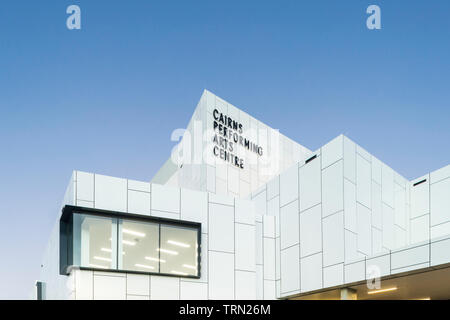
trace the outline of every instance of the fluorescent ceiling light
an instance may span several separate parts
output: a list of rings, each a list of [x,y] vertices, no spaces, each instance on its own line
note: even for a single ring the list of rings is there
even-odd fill
[[[111,262],[111,260],[112,259],[103,257],[95,256],[94,256],[94,259],[104,261]]]
[[[128,234],[140,237],[145,237],[145,233],[143,233],[135,231],[128,229],[122,228],[122,232]]]
[[[168,240],[167,243],[181,247],[187,248],[191,246],[190,245],[185,243],[179,242],[172,240]]]
[[[397,287],[391,287],[393,288],[380,289],[378,290],[368,291],[368,294],[375,294],[387,292],[393,291],[397,290]]]
[[[136,245],[136,242],[132,241],[124,240],[122,240],[123,245],[124,244],[133,246]],[[112,238],[108,239],[111,241],[112,241]]]
[[[163,263],[167,262],[163,259],[160,259],[152,257],[145,257],[146,260],[159,262]]]
[[[185,264],[183,264],[183,267],[191,269],[195,269],[193,270],[197,269],[196,266]]]
[[[161,248],[157,248],[158,251],[169,254],[174,255],[178,255],[178,252],[171,250]]]
[[[177,271],[172,270],[171,273],[174,274],[181,275],[185,276],[189,274],[183,272]]]
[[[112,249],[108,248],[101,248],[101,251],[106,252],[107,252],[111,253],[112,251]],[[123,250],[122,254],[125,255],[125,253]]]
[[[144,268],[149,269],[154,269],[154,267],[152,266],[140,264],[135,264],[136,267]]]
[[[136,242],[133,241],[123,240],[122,241],[123,244],[132,246],[136,245]]]
[[[109,267],[101,265],[94,264],[91,263],[89,264],[91,267],[104,269],[109,269]]]

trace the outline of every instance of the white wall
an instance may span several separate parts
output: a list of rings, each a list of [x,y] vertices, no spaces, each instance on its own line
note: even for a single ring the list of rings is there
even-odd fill
[[[430,237],[433,239],[448,235],[450,234],[450,165],[430,173]]]
[[[69,299],[72,295],[74,289],[72,285],[72,277],[63,276],[59,274],[59,231],[59,214],[50,235],[49,240],[41,264],[40,276],[38,280],[44,282],[44,299]],[[75,198],[76,182],[76,172],[74,172],[71,177],[60,209],[65,205],[74,205],[76,200]],[[33,287],[33,292],[36,293],[35,287]],[[35,294],[33,294],[33,298],[36,298]]]
[[[301,161],[252,194],[251,198],[255,203],[256,214],[275,216],[275,253],[270,242],[262,241],[262,249],[256,250],[267,261],[275,261],[275,297],[284,297],[328,287],[342,285],[366,279],[366,272],[374,266],[380,269],[382,276],[431,266],[450,257],[444,250],[449,249],[450,225],[450,166],[410,182],[342,134],[315,152],[317,158],[307,163]],[[272,284],[264,277],[261,286],[267,289]],[[426,179],[425,183],[413,187],[413,183]],[[260,268],[267,268],[265,262]]]
[[[237,197],[246,197],[273,178],[299,161],[304,159],[310,155],[311,151],[283,135],[217,96],[210,92],[205,90],[186,129],[187,131],[183,139],[178,145],[175,154],[182,152],[188,161],[183,161],[183,165],[178,170],[178,174],[166,182],[181,187]],[[213,148],[212,139],[214,135],[213,124],[213,112],[214,108],[243,124],[243,136],[263,147],[263,156],[259,156],[240,146],[235,147],[235,154],[244,159],[244,169],[237,168],[233,165],[213,156]]]
[[[83,172],[76,171],[70,187],[74,192],[74,201],[66,203],[80,206],[198,222],[202,223],[201,266],[201,279],[127,274],[121,273],[74,270],[70,276],[59,276],[59,228],[55,228],[49,248],[52,253],[46,254],[42,279],[47,285],[47,299],[54,299],[169,299],[255,299],[257,294],[256,280],[257,276],[255,245],[256,233],[256,224],[253,203],[249,200],[243,200],[191,190],[171,187]],[[53,285],[53,281],[58,281],[59,285]],[[62,286],[69,288],[62,290]]]
[[[439,266],[450,262],[450,165],[410,182],[346,137],[339,136],[315,152],[317,158],[307,163],[302,160],[253,191],[247,199],[124,179],[77,171],[72,176],[63,204],[67,204],[153,216],[202,222],[202,248],[201,279],[192,279],[76,270],[69,276],[59,276],[59,222],[55,225],[43,263],[41,278],[46,284],[47,299],[195,299],[274,299],[334,286],[365,280],[367,270],[376,267],[382,276],[423,268]]]

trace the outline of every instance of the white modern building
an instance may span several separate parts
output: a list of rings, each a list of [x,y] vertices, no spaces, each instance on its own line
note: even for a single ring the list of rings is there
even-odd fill
[[[78,171],[73,172],[41,266],[41,274],[34,291],[40,299],[427,299],[450,299],[450,166],[409,181],[345,136],[340,135],[316,151],[312,151],[285,136],[210,92],[205,90],[184,133],[171,156],[151,181],[137,181]]]

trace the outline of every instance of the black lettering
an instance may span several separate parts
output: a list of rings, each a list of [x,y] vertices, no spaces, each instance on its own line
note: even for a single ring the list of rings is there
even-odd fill
[[[224,144],[225,140],[223,137],[220,137],[219,143],[220,147],[224,148]]]
[[[213,114],[214,119],[217,120],[218,120],[218,116],[219,112],[217,109],[214,109]]]
[[[263,155],[263,151],[262,147],[259,147],[258,149],[258,153],[261,157]]]
[[[246,139],[244,139],[244,147],[247,147],[245,148],[250,149],[250,141]]]

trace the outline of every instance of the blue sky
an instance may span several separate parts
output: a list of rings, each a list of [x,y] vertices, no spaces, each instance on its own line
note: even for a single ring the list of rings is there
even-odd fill
[[[1,298],[26,298],[38,276],[40,262],[71,172],[75,169],[140,180],[149,180],[168,157],[173,144],[170,140],[171,130],[186,126],[204,87],[309,148],[316,149],[339,134],[344,133],[410,180],[450,163],[450,92],[448,76],[450,72],[450,2],[446,0],[422,1],[323,1],[233,1],[103,1],[48,0],[44,1],[5,0],[0,3],[0,216],[0,266]],[[77,3],[82,9],[82,30],[70,31],[66,28],[66,7]],[[366,8],[371,4],[380,5],[382,15],[382,30],[366,29]]]

